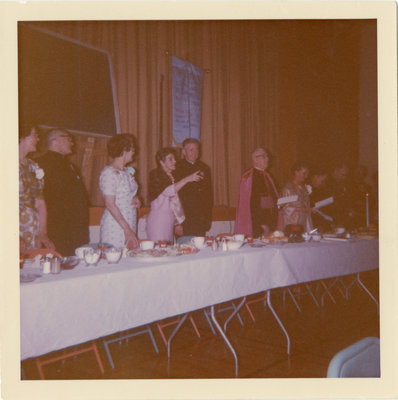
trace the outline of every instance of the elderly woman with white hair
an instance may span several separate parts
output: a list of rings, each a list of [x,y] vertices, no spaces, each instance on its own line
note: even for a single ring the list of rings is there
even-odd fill
[[[252,153],[252,167],[243,174],[240,185],[238,206],[237,208],[235,226],[235,233],[246,234],[250,234],[256,237],[263,235],[267,235],[274,230],[283,228],[283,222],[279,217],[277,206],[278,191],[274,182],[271,176],[267,171],[269,164],[269,154],[264,148],[257,148]]]

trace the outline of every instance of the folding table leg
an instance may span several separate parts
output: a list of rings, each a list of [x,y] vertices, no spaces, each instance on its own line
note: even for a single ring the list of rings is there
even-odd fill
[[[291,298],[299,312],[303,312],[302,311],[294,296],[291,291],[289,287],[285,289],[288,291],[288,292]]]
[[[305,287],[307,288],[308,292],[312,298],[317,307],[319,308],[319,304],[310,287],[308,283],[305,283]]]
[[[324,287],[325,291],[324,293],[326,294],[327,293],[331,299],[334,304],[336,304],[336,302],[333,296],[329,291],[324,281],[323,280],[320,282],[323,287]],[[321,299],[322,301],[322,306],[324,305],[323,302],[323,294]]]
[[[328,287],[325,288],[325,292],[322,294],[321,298],[321,302],[322,308],[324,305],[324,300],[325,294],[330,294],[330,289],[338,282],[338,278],[335,278]]]
[[[210,327],[213,334],[214,335],[216,335],[216,333],[214,329],[213,325],[210,318],[209,317],[207,309],[204,309],[203,312]]]
[[[369,290],[364,284],[361,279],[360,277],[360,273],[358,273],[356,279],[358,283],[365,291],[371,298],[374,301],[378,308],[378,313],[379,311],[379,302],[377,300]]]
[[[217,329],[232,353],[235,360],[235,375],[237,378],[238,374],[238,359],[235,351],[232,345],[228,339],[225,333],[219,324],[215,317],[214,306],[213,304],[211,307],[211,317]]]
[[[170,358],[171,348],[171,342],[174,337],[182,325],[185,321],[188,315],[188,313],[187,313],[183,315],[183,316],[180,320],[167,341],[167,352],[168,358]]]
[[[234,303],[231,304],[233,304],[233,308],[234,310],[231,314],[227,319],[224,324],[224,332],[226,332],[227,326],[228,324],[237,313],[239,317],[239,315],[238,312],[245,302],[246,301],[246,297],[244,297],[237,307],[236,307]]]
[[[267,292],[264,292],[264,296],[262,296],[262,297],[247,301],[245,304],[245,306],[250,316],[253,321],[254,322],[255,322],[255,318],[251,310],[249,305],[253,303],[259,302],[260,301],[264,301],[264,307],[266,307],[266,298],[265,293]]]
[[[278,316],[273,307],[271,303],[271,292],[269,289],[267,292],[267,302],[270,309],[277,321],[284,333],[287,339],[287,354],[290,354],[290,338],[287,331]]]

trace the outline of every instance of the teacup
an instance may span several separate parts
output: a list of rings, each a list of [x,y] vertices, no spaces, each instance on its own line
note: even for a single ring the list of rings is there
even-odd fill
[[[90,247],[86,246],[82,246],[84,247],[80,247],[75,250],[75,254],[78,258],[83,259],[84,259],[85,253],[86,251],[90,249]]]
[[[313,234],[312,237],[312,241],[318,242],[322,239],[322,235],[320,234]]]
[[[206,238],[206,242],[207,246],[212,246],[213,242],[213,237],[209,237],[211,236],[207,237]]]
[[[234,240],[236,241],[243,242],[245,238],[245,235],[243,234],[235,234],[234,236]]]
[[[311,240],[311,235],[307,232],[306,232],[302,234],[303,239],[307,242]]]
[[[193,243],[196,248],[200,249],[205,247],[205,237],[200,237],[198,236],[191,239],[192,244]]]
[[[111,249],[107,249],[104,251],[106,259],[107,259],[109,265],[110,264],[117,264],[120,259],[122,255],[122,249],[114,248],[109,248]]]
[[[143,250],[150,250],[154,248],[154,242],[150,240],[144,240],[140,242],[140,248]]]

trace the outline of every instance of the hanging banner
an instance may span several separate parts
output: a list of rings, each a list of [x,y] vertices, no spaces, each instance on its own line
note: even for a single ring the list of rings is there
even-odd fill
[[[172,94],[173,116],[173,134],[174,140],[177,144],[181,144],[186,138],[194,138],[200,140],[200,131],[203,75],[203,70],[189,62],[172,55]]]

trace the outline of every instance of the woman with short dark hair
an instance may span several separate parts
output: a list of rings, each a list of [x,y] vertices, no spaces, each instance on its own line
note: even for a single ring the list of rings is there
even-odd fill
[[[189,182],[197,182],[202,179],[199,170],[175,183],[174,173],[176,166],[176,161],[174,149],[170,148],[163,148],[156,153],[157,168],[151,171],[149,175],[148,193],[151,204],[151,210],[147,219],[147,234],[149,239],[155,241],[167,241],[172,242],[174,237],[174,225],[182,223],[185,218],[183,210],[178,196],[178,192],[183,186]]]
[[[297,195],[297,200],[293,202],[290,202],[283,206],[284,222],[285,226],[291,224],[298,225],[302,225],[304,230],[308,231],[312,229],[311,211],[309,195],[311,191],[310,186],[305,184],[308,177],[309,171],[308,164],[301,162],[296,162],[291,169],[292,179],[286,184],[282,190],[282,197],[294,196]]]
[[[118,134],[109,139],[107,144],[108,154],[112,159],[111,163],[102,170],[100,177],[100,186],[105,202],[106,209],[102,217],[100,227],[100,241],[103,243],[108,243],[121,248],[125,247],[133,249],[138,247],[138,240],[136,234],[137,209],[140,205],[140,201],[136,195],[138,187],[134,177],[135,171],[132,167],[125,166],[132,161],[135,151],[135,138],[130,134]]]
[[[40,248],[43,246],[50,249],[55,249],[54,245],[51,240],[47,237],[47,209],[43,194],[44,178],[44,171],[40,168],[38,164],[27,157],[29,153],[36,151],[36,147],[39,140],[37,128],[26,124],[20,127],[19,136],[19,209],[20,231],[20,243],[27,249]]]

